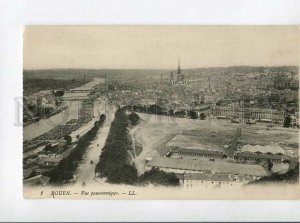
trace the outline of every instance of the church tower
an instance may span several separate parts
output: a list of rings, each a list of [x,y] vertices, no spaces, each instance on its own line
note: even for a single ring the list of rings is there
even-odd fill
[[[180,61],[180,57],[178,57],[178,63],[177,74],[181,74]]]
[[[187,83],[187,81],[185,81],[184,75],[181,70],[180,63],[180,57],[178,57],[178,64],[177,71],[176,73],[171,72],[170,75],[170,79],[172,83],[172,85],[186,85]]]
[[[177,75],[177,79],[178,83],[179,81],[183,81],[181,69],[180,64],[180,57],[178,57],[178,62]]]
[[[177,73],[178,77],[177,75],[178,79],[178,81],[180,81],[184,84],[185,84],[184,75],[181,70],[180,63],[180,57],[178,57],[178,64]]]

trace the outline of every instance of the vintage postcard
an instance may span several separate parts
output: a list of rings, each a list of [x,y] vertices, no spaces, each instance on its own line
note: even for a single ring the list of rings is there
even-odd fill
[[[300,26],[28,26],[24,28],[23,55],[23,196],[30,199],[202,199],[300,199],[299,174],[299,87]]]

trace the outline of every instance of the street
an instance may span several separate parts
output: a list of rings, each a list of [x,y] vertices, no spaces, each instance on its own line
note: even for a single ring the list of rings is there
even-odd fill
[[[95,177],[95,168],[97,164],[99,161],[99,157],[104,146],[110,129],[111,123],[114,119],[115,112],[116,110],[113,105],[107,104],[102,100],[99,104],[98,108],[100,113],[105,114],[105,109],[106,111],[106,121],[102,127],[99,130],[97,134],[96,139],[92,142],[83,158],[84,159],[77,169],[77,184],[81,184],[80,185],[84,182],[87,184],[92,184]],[[90,162],[93,161],[92,163]]]

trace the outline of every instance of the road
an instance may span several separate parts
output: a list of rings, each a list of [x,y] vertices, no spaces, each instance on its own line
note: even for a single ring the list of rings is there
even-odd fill
[[[130,153],[128,149],[127,151],[130,156],[132,160],[131,159],[131,164],[134,163],[137,156],[136,153],[136,148],[135,144],[136,146],[135,138],[134,133],[135,135],[136,130],[138,130],[139,126],[136,126],[132,129],[127,128],[129,131],[130,137],[131,135],[132,144],[133,154]]]
[[[143,174],[145,171],[145,167],[146,157],[154,151],[152,144],[149,142],[148,138],[143,136],[139,131],[143,131],[144,127],[147,123],[148,121],[152,122],[156,122],[153,120],[157,118],[156,116],[152,116],[141,114],[143,113],[138,113],[142,121],[141,124],[139,124],[132,129],[130,131],[130,135],[132,136],[132,140],[134,153],[134,159],[132,156],[132,162],[134,162],[139,176]],[[136,141],[138,141],[142,144],[143,148],[141,153],[137,156],[136,154],[135,147]],[[137,135],[136,133],[139,133],[138,140],[136,139]]]
[[[95,182],[95,168],[97,164],[99,161],[99,157],[104,146],[110,129],[111,123],[114,119],[114,117],[116,109],[114,106],[106,104],[106,116],[107,116],[105,124],[100,128],[96,136],[96,139],[92,142],[83,158],[84,158],[82,162],[79,166],[77,170],[77,184],[81,185],[84,181],[86,184],[90,184]],[[104,113],[105,113],[105,104],[103,101],[99,103],[99,112]],[[93,161],[92,165],[91,161]]]

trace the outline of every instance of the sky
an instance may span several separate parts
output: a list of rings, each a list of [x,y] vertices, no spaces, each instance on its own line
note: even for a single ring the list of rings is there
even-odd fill
[[[248,65],[253,66],[266,66],[299,65],[300,57],[300,28],[296,26],[27,26],[24,31],[23,64],[24,69],[80,68],[91,69],[176,69],[179,56],[182,69],[189,68]]]

